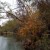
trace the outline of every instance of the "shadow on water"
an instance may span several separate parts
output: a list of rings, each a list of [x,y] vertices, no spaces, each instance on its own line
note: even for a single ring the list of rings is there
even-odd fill
[[[0,50],[24,50],[24,49],[21,43],[19,42],[15,42],[12,38],[8,38],[6,37],[0,36]]]

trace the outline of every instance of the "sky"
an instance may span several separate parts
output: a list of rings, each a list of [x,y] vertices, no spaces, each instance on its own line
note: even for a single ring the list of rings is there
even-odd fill
[[[11,8],[15,8],[16,6],[16,0],[0,0],[2,2],[6,2],[10,4],[11,6]],[[3,24],[7,22],[8,21],[10,20],[8,19],[0,19],[0,25],[3,26]]]
[[[0,1],[5,2],[7,2],[11,4],[11,5],[15,4],[16,0],[0,0]]]
[[[16,0],[0,0],[0,1],[9,3],[13,9],[14,8],[16,7]]]

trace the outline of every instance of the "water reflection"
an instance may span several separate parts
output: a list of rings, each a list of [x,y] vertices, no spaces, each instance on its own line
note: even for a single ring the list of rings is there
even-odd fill
[[[15,43],[13,39],[12,41],[12,39],[1,36],[0,37],[0,50],[24,50],[24,49],[21,44],[22,43],[16,42]]]

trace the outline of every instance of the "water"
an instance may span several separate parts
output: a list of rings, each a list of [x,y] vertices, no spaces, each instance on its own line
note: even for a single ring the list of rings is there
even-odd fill
[[[12,39],[1,36],[0,37],[0,50],[24,50],[24,49],[20,42],[14,42],[14,40],[12,40]]]

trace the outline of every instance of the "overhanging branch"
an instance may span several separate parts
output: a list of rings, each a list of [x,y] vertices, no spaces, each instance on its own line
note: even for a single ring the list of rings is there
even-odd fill
[[[12,17],[12,18],[17,19],[22,22],[23,22],[23,21],[13,14],[9,12],[0,12],[1,13],[5,13]]]

